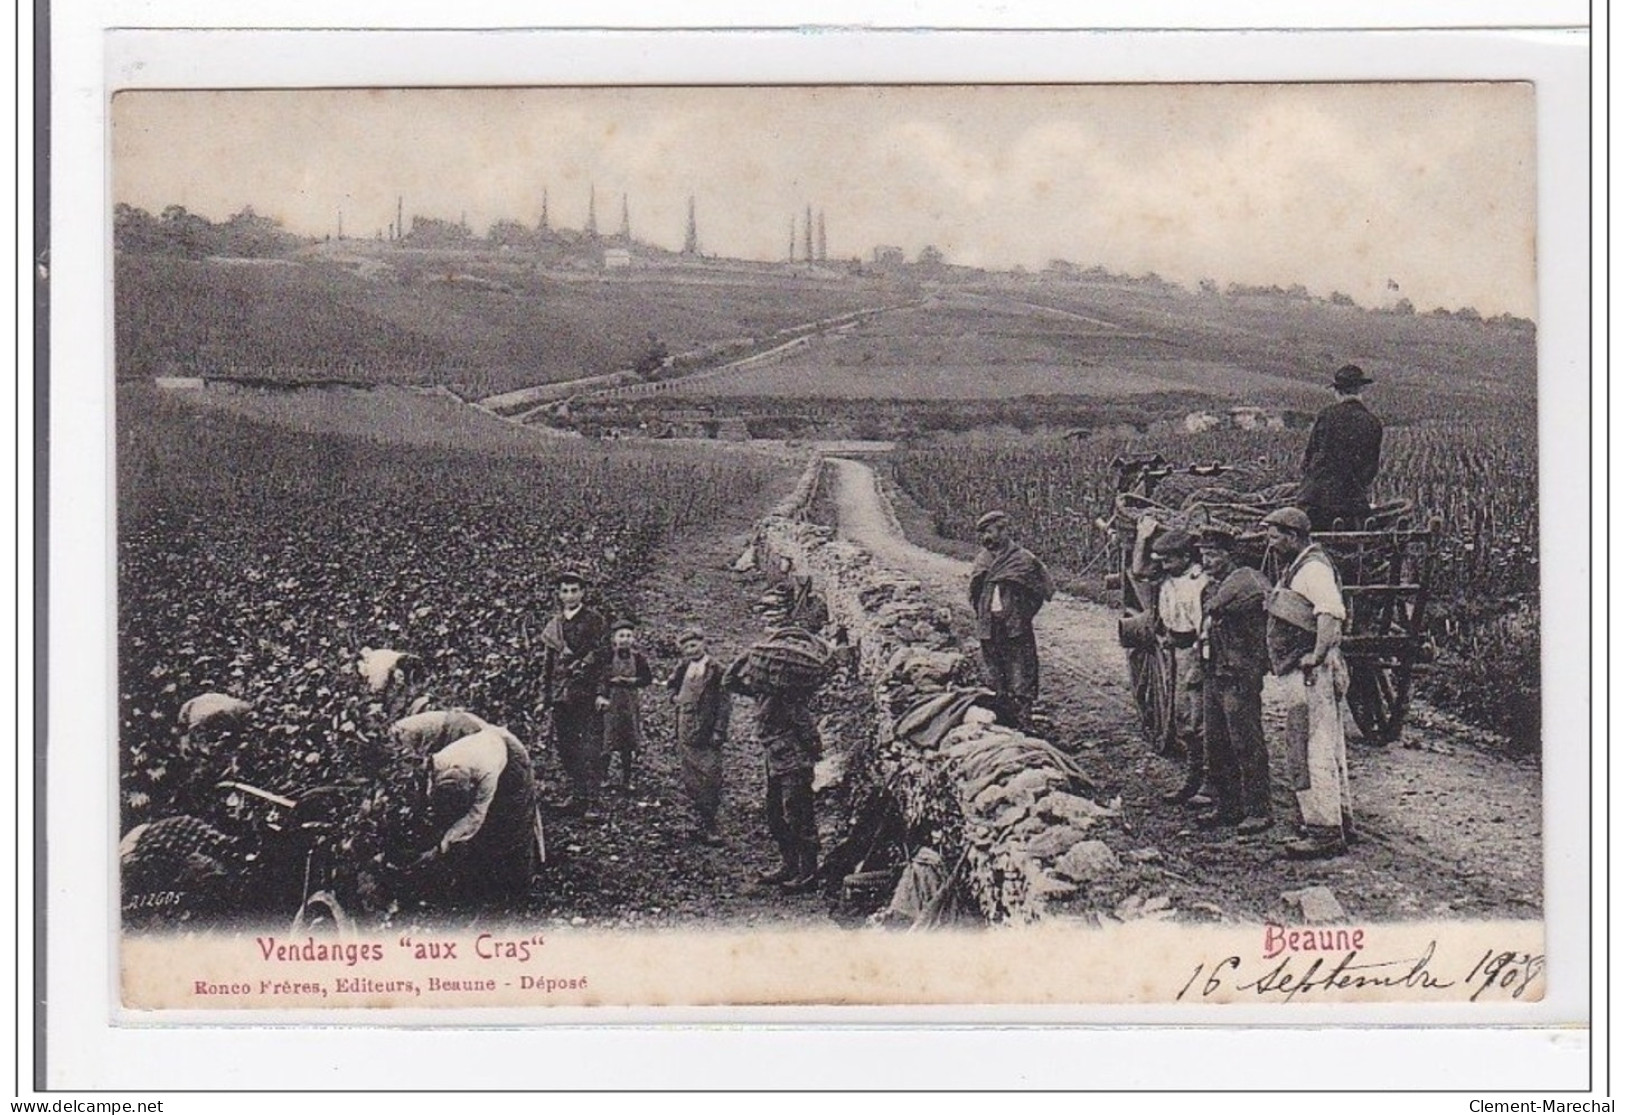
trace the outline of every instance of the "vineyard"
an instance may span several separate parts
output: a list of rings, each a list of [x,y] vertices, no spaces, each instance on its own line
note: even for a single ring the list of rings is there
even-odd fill
[[[372,255],[229,261],[121,255],[115,267],[116,366],[121,380],[166,375],[214,375],[275,381],[440,384],[474,397],[632,367],[653,331],[673,353],[687,351],[725,338],[769,336],[777,330],[893,301],[895,296],[861,283],[815,283],[767,275],[725,285],[654,273],[609,281],[555,276],[500,253],[378,251]]]
[[[1522,419],[1474,423],[1438,421],[1389,429],[1373,499],[1410,498],[1422,515],[1437,514],[1442,520],[1429,613],[1430,631],[1442,651],[1438,663],[1419,676],[1421,693],[1441,706],[1507,735],[1518,752],[1538,753],[1540,741],[1539,547],[1537,449],[1532,411]],[[1159,451],[1177,461],[1220,461],[1245,466],[1232,482],[1248,489],[1294,478],[1302,448],[1301,430],[1216,430],[1169,440],[1099,436],[1075,441],[984,439],[904,450],[895,459],[895,476],[902,488],[931,514],[938,532],[949,539],[974,539],[974,521],[985,508],[1002,507],[1013,517],[1023,541],[1072,578],[1081,592],[1100,594],[1106,539],[1095,523],[1112,508],[1111,458],[1121,453]]]
[[[441,707],[464,706],[525,736],[533,730],[538,681],[536,638],[552,604],[553,577],[565,564],[589,569],[606,612],[626,611],[652,555],[729,508],[766,499],[779,476],[771,457],[723,452],[697,456],[669,446],[622,450],[525,434],[485,418],[490,442],[458,432],[455,445],[404,444],[388,429],[364,439],[327,430],[261,424],[225,409],[196,407],[129,384],[118,391],[118,609],[121,829],[176,813],[210,814],[215,783],[237,779],[290,797],[315,786],[365,780],[402,789],[414,774],[382,749],[383,729],[399,709],[378,706],[362,687],[355,665],[362,647],[393,647],[415,655],[414,691]],[[227,692],[254,705],[255,727],[230,747],[177,748],[177,715],[183,701],[206,691]],[[409,793],[391,809],[357,814],[346,837],[361,862],[373,848],[414,841]],[[402,426],[433,425],[436,399],[400,416]],[[516,434],[529,438],[520,452],[507,439]]]

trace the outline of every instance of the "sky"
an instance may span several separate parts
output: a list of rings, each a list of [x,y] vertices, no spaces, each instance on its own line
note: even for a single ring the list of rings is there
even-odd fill
[[[1056,259],[1185,282],[1303,285],[1323,296],[1338,290],[1374,307],[1408,297],[1419,311],[1440,306],[1535,317],[1535,122],[1533,86],[1523,83],[1282,85],[922,86],[189,91],[119,93],[113,104],[113,197],[156,213],[175,203],[217,221],[249,205],[302,235],[335,233],[341,210],[346,235],[370,237],[393,221],[398,195],[407,214],[467,221],[477,233],[503,217],[535,226],[545,198],[553,226],[582,228],[592,194],[600,232],[616,231],[625,196],[634,237],[671,249],[681,248],[692,194],[703,252],[735,258],[782,259],[807,207],[823,213],[830,258],[869,257],[877,245],[897,245],[911,257],[930,244],[957,265],[1037,269]]]

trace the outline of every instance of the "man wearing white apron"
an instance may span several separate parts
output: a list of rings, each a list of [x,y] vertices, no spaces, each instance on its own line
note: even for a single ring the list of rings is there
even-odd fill
[[[1264,518],[1270,546],[1287,564],[1265,603],[1269,615],[1267,637],[1273,673],[1282,678],[1287,703],[1287,766],[1307,834],[1286,846],[1286,856],[1297,859],[1318,859],[1344,854],[1352,812],[1341,704],[1348,688],[1348,671],[1339,647],[1346,610],[1338,574],[1329,556],[1310,537],[1310,522],[1305,512],[1290,506],[1273,512]]]

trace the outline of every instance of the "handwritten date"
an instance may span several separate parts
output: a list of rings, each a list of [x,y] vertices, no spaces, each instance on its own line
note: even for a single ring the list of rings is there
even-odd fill
[[[1443,992],[1452,991],[1451,999],[1466,991],[1470,1002],[1477,1002],[1482,997],[1520,999],[1544,975],[1545,955],[1490,949],[1464,974],[1455,975],[1435,969],[1436,941],[1431,941],[1419,955],[1390,959],[1373,959],[1353,949],[1336,958],[1288,953],[1262,971],[1250,967],[1239,955],[1197,965],[1175,997],[1175,1001],[1229,998],[1230,993],[1253,993],[1255,998],[1286,1002],[1314,997],[1335,998],[1337,992],[1372,988]]]

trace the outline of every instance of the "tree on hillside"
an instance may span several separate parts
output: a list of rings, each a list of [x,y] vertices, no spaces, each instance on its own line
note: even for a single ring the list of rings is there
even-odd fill
[[[258,215],[251,206],[247,206],[215,228],[213,254],[252,258],[278,255],[292,248],[298,239],[283,231],[278,220]]]
[[[406,238],[418,247],[457,246],[465,245],[470,238],[469,230],[461,223],[435,218],[413,215],[410,231]]]
[[[486,237],[487,241],[494,246],[506,246],[517,247],[529,245],[533,240],[533,233],[519,222],[509,219],[499,219],[489,227]]]
[[[945,262],[945,258],[941,250],[933,245],[927,245],[918,254],[917,261],[920,266],[933,269],[942,267]]]

